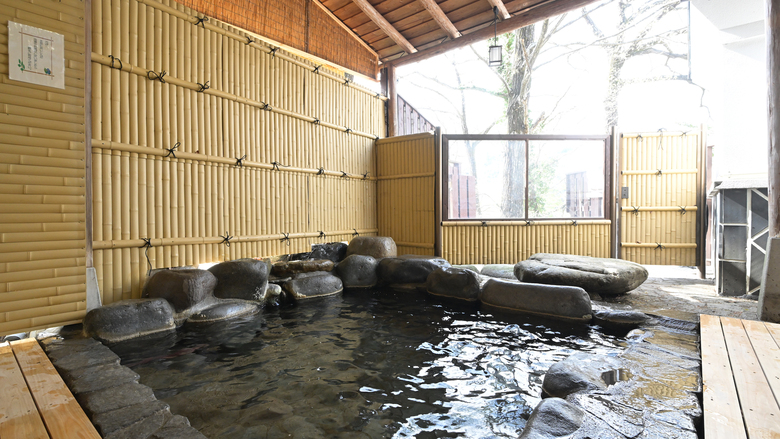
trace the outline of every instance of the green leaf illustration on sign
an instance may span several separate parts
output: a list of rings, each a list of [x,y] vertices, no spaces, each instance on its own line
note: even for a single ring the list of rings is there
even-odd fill
[[[44,68],[44,71],[46,75],[51,75],[51,70],[48,68]]]
[[[18,66],[22,72],[25,70],[25,66],[23,62],[20,60],[18,60]]]

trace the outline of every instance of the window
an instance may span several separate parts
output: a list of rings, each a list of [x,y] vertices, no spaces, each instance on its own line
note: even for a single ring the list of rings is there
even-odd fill
[[[605,136],[444,135],[443,140],[447,179],[443,196],[445,206],[444,213],[447,220],[470,219],[537,219],[606,218],[606,180],[605,171],[609,139]]]

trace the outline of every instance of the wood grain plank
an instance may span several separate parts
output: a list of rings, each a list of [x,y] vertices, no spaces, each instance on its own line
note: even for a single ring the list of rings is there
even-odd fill
[[[700,315],[703,389],[704,417],[704,427],[708,439],[746,439],[746,434],[735,383],[733,379],[731,365],[729,360],[720,320],[717,316]]]
[[[772,336],[769,332],[764,322],[748,320],[741,320],[757,356],[765,377],[773,393],[776,403],[780,392],[780,349]]]
[[[0,344],[0,386],[3,390],[0,396],[0,438],[14,438],[49,439],[48,434],[16,360],[8,343]]]
[[[768,331],[772,336],[778,346],[780,346],[780,324],[765,322],[764,323],[764,324]]]
[[[746,427],[750,439],[780,438],[780,410],[765,377],[759,361],[740,319],[721,317],[721,321],[734,377]]]
[[[48,358],[34,339],[26,339],[10,343],[12,348],[48,431],[53,439],[100,439],[100,436],[54,368]]]

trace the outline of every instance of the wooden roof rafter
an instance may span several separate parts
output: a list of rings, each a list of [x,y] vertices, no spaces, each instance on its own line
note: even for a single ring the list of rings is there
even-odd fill
[[[508,19],[511,17],[507,9],[502,0],[487,0],[490,5],[496,8],[498,8],[498,12],[503,21],[504,20]]]
[[[413,54],[417,52],[417,49],[380,13],[366,0],[352,0],[363,12],[367,16],[408,54]]]
[[[418,0],[431,15],[442,30],[444,30],[451,39],[459,38],[461,34],[442,10],[436,2],[435,0]],[[495,1],[502,1],[500,0],[492,0]]]

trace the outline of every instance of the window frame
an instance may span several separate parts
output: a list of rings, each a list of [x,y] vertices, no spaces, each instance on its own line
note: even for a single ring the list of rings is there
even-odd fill
[[[551,135],[531,134],[527,135],[517,134],[488,134],[484,135],[470,134],[442,134],[441,149],[441,207],[442,221],[455,222],[467,222],[480,221],[485,222],[536,221],[574,221],[601,220],[612,220],[612,205],[611,201],[613,192],[612,183],[612,139],[610,135]],[[524,217],[500,218],[451,218],[449,207],[449,144],[450,140],[459,141],[525,141],[525,172]],[[604,184],[603,213],[602,217],[562,218],[545,217],[541,218],[529,218],[529,147],[531,141],[601,141],[604,145]]]

